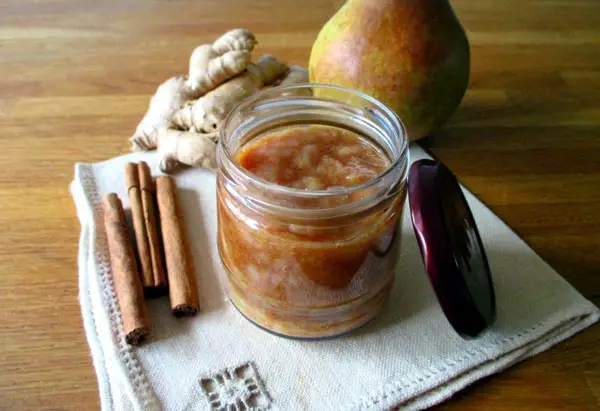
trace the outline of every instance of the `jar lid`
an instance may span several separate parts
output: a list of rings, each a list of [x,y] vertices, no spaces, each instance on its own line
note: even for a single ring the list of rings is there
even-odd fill
[[[496,314],[494,289],[486,254],[475,221],[456,178],[450,170],[442,164],[434,160],[424,159],[412,164],[408,177],[410,207],[413,225],[428,276],[446,317],[457,333],[466,340],[475,337],[494,322]]]

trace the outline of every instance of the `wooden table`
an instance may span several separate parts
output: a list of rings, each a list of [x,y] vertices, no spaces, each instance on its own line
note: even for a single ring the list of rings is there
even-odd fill
[[[86,410],[99,408],[97,385],[83,329],[77,297],[77,248],[79,226],[68,190],[75,161],[96,162],[128,152],[127,139],[146,110],[148,99],[160,82],[173,74],[185,72],[189,51],[232,27],[248,27],[257,33],[260,45],[256,53],[272,53],[294,64],[306,65],[316,32],[342,2],[317,0],[211,0],[195,1],[125,0],[43,0],[39,1],[3,0],[0,6],[0,254],[0,409]],[[472,46],[472,76],[470,89],[460,109],[445,128],[423,144],[458,175],[461,181],[522,236],[544,258],[586,297],[600,304],[600,3],[596,0],[454,0],[455,9],[469,33]],[[444,410],[595,409],[600,407],[600,327],[596,326],[544,353],[473,386],[439,408]]]

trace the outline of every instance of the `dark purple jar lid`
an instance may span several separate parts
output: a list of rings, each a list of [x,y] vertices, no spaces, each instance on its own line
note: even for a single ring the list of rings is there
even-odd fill
[[[469,339],[475,337],[494,322],[496,314],[494,288],[485,251],[473,217],[460,187],[453,173],[442,164],[433,160],[423,159],[412,164],[408,177],[410,207],[413,225],[428,276],[445,315],[454,329],[461,337]]]

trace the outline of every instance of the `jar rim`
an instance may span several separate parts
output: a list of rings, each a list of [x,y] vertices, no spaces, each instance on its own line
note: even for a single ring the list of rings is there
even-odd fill
[[[327,198],[342,195],[346,195],[363,190],[367,190],[377,185],[397,169],[403,161],[406,161],[404,169],[408,169],[408,160],[407,156],[409,143],[405,126],[397,114],[380,101],[360,91],[340,86],[316,83],[304,83],[291,85],[273,87],[256,93],[237,104],[227,115],[219,132],[219,150],[223,153],[229,164],[234,168],[235,172],[240,174],[257,186],[278,194],[308,198]],[[262,179],[242,166],[233,156],[228,146],[227,126],[238,113],[270,95],[274,97],[280,97],[288,90],[291,97],[297,97],[294,91],[305,89],[313,90],[314,88],[329,90],[360,98],[377,107],[387,118],[393,126],[395,134],[400,139],[400,146],[397,156],[393,158],[391,164],[381,173],[372,179],[355,185],[344,187],[335,187],[324,190],[306,190],[285,186]],[[330,99],[325,99],[311,95],[300,98],[316,101],[334,101]],[[347,104],[343,102],[334,100],[338,104]]]

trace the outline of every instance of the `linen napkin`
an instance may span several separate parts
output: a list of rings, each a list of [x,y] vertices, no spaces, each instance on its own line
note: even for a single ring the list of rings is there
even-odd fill
[[[396,406],[409,410],[423,409],[443,401],[467,385],[545,350],[596,322],[600,315],[599,310],[576,291],[473,195],[465,193],[481,233],[493,275],[497,302],[497,322],[477,340],[465,341],[456,335],[445,318],[428,281],[407,211],[403,218],[402,250],[396,279],[390,300],[378,317],[365,326],[345,336],[325,341],[298,341],[275,336],[261,330],[242,317],[227,299],[220,278],[221,270],[216,248],[216,205],[214,172],[201,169],[187,169],[175,177],[192,250],[202,310],[195,318],[176,319],[169,314],[168,298],[148,301],[153,333],[144,346],[132,347],[126,345],[112,281],[100,200],[108,192],[117,192],[127,209],[129,203],[124,180],[124,163],[145,160],[156,171],[157,157],[155,153],[136,153],[95,164],[77,164],[71,189],[82,227],[79,248],[79,274],[80,298],[85,329],[98,379],[102,410],[386,410]],[[417,145],[410,151],[413,160],[428,156]]]

